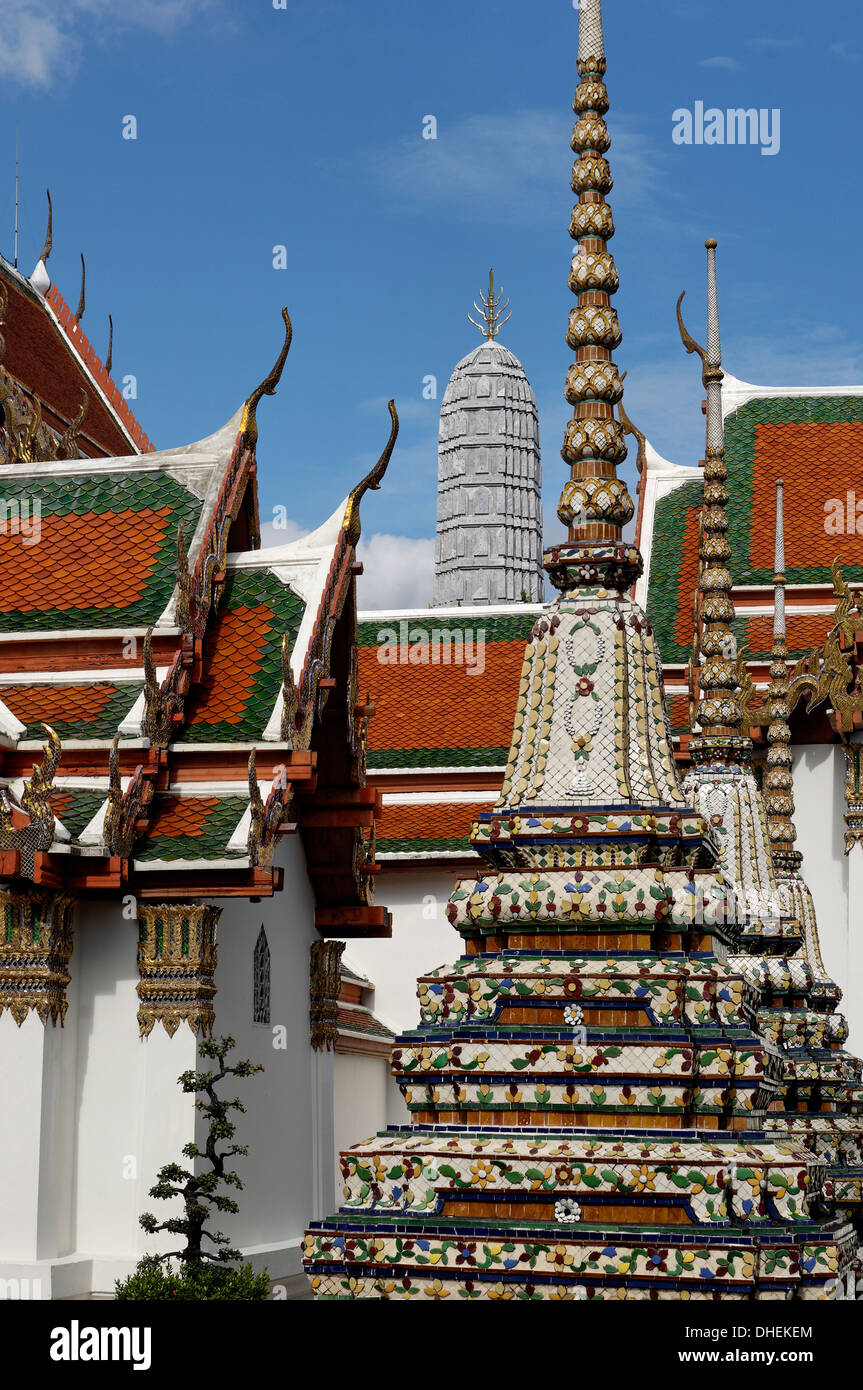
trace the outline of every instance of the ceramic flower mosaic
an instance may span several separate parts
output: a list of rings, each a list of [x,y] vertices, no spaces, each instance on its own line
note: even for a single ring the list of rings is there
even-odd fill
[[[618,284],[607,242],[613,231],[604,156],[608,145],[600,0],[581,0],[573,184],[580,194],[570,230],[578,242],[570,284],[579,301],[566,337],[577,357],[566,384],[573,413],[562,452],[569,469],[558,511],[570,537],[546,552],[545,567],[561,595],[535,623],[525,651],[504,785],[495,808],[479,814],[471,835],[478,869],[456,883],[446,910],[465,953],[419,980],[420,1026],[396,1039],[392,1063],[412,1121],[343,1151],[341,1209],[306,1233],[303,1263],[318,1299],[447,1300],[833,1299],[856,1260],[856,1232],[836,1206],[832,1163],[840,1143],[856,1145],[858,1132],[801,1113],[799,1127],[769,1122],[773,1107],[782,1106],[789,1043],[827,1038],[815,1020],[762,995],[770,964],[749,969],[750,942],[762,957],[783,957],[775,975],[797,990],[803,977],[790,963],[807,930],[804,911],[750,910],[721,864],[730,804],[724,785],[696,795],[680,785],[673,760],[658,654],[650,622],[627,594],[641,567],[640,555],[621,535],[634,507],[614,469],[627,450],[613,410],[623,390],[611,353],[620,331],[609,301]],[[769,848],[758,839],[758,804],[740,771],[740,834],[730,852],[737,870],[748,853],[767,872]],[[848,1087],[852,1080],[841,1062],[819,1072],[818,1086]],[[716,714],[735,707],[724,695],[714,700]]]

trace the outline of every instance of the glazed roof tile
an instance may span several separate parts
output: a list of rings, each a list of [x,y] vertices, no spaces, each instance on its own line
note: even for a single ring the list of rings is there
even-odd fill
[[[166,607],[176,581],[176,534],[179,523],[185,523],[187,536],[194,532],[203,502],[166,472],[105,469],[90,474],[24,473],[18,468],[4,478],[4,502],[18,501],[28,516],[36,498],[41,506],[40,533],[36,544],[7,525],[0,534],[0,632],[154,624]]]
[[[786,528],[786,577],[789,585],[831,584],[830,564],[839,555],[846,579],[853,583],[863,581],[863,544],[847,526],[838,535],[827,527],[832,515],[845,511],[847,494],[863,469],[863,400],[859,396],[763,396],[740,405],[725,421],[729,500],[728,509],[734,585],[772,586],[776,480],[784,480],[786,515],[794,522]],[[692,638],[692,595],[696,576],[697,512],[704,494],[701,481],[689,481],[657,500],[652,541],[647,605],[665,662],[687,662]],[[788,607],[788,652],[797,655],[824,639],[817,617],[796,614]],[[763,656],[770,652],[765,630],[768,618],[738,623],[738,641],[746,644],[749,656]]]
[[[429,635],[428,662],[410,664],[410,645],[401,649],[399,664],[382,664],[380,633],[388,629],[399,634],[399,619],[388,616],[359,623],[359,690],[369,691],[376,711],[368,732],[368,769],[505,766],[512,733],[513,715],[526,642],[537,618],[535,614],[514,611],[510,614],[438,618],[432,611],[405,624],[407,634],[420,628]],[[470,629],[475,648],[466,647],[461,664],[433,660],[436,649],[442,658],[448,647],[436,634]]]
[[[54,816],[65,826],[75,840],[97,813],[107,797],[107,792],[88,790],[63,788],[54,792],[49,799]]]
[[[53,285],[48,295],[49,313],[40,297],[0,257],[0,273],[8,292],[8,302],[3,330],[6,346],[3,364],[12,376],[69,421],[75,418],[81,404],[83,391],[87,392],[89,403],[82,433],[107,454],[118,456],[128,454],[131,443],[146,452],[152,446],[122,396],[108,376],[79,325],[71,332],[72,316],[61,295]],[[111,401],[112,411],[93,389],[93,379]]]
[[[0,699],[26,727],[23,739],[41,738],[43,722],[51,725],[62,740],[72,738],[79,739],[112,738],[143,690],[143,683],[128,683],[95,682],[81,685],[66,684],[0,685]]]
[[[228,856],[228,843],[248,806],[248,798],[240,796],[180,796],[168,793],[159,795],[155,798],[146,839],[135,851],[135,858],[142,861],[216,859]]]
[[[433,802],[389,803],[384,801],[382,818],[378,823],[376,838],[377,853],[381,855],[412,853],[419,855],[431,855],[442,852],[458,852],[471,853],[468,839],[472,822],[480,812],[489,810],[493,802],[487,800],[472,802]]]
[[[338,1024],[339,1030],[344,1030],[354,1033],[361,1033],[385,1041],[393,1041],[395,1037],[394,1033],[372,1014],[345,1004],[340,1004],[338,1011]]]
[[[182,737],[188,742],[218,742],[247,741],[261,737],[271,715],[282,685],[281,649],[283,635],[287,632],[293,646],[305,609],[305,602],[270,570],[256,568],[247,571],[235,569],[228,570],[223,603],[206,635],[203,677],[187,705],[187,722]]]

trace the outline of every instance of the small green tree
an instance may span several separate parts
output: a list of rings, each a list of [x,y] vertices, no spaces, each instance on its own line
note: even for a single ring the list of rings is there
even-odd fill
[[[169,1232],[186,1238],[185,1248],[158,1256],[161,1262],[177,1257],[185,1264],[208,1260],[225,1263],[239,1259],[242,1252],[231,1247],[224,1233],[208,1230],[205,1224],[214,1212],[236,1213],[239,1209],[237,1202],[219,1190],[221,1184],[242,1190],[243,1184],[237,1172],[226,1168],[226,1161],[235,1156],[248,1154],[248,1146],[231,1143],[220,1151],[216,1145],[233,1139],[237,1128],[229,1117],[230,1111],[247,1112],[238,1098],[223,1100],[216,1093],[215,1087],[228,1076],[242,1078],[264,1071],[264,1066],[245,1060],[229,1066],[225,1057],[237,1044],[233,1036],[205,1039],[199,1046],[199,1056],[218,1060],[219,1071],[186,1070],[178,1079],[184,1093],[199,1094],[195,1106],[210,1123],[204,1150],[193,1141],[183,1147],[183,1153],[189,1160],[204,1159],[211,1167],[198,1174],[175,1163],[162,1166],[149,1196],[164,1200],[181,1197],[185,1214],[158,1222],[153,1213],[144,1213],[139,1219],[141,1227],[150,1234]],[[202,1248],[205,1239],[214,1245],[214,1251]]]
[[[266,1271],[256,1276],[249,1265],[240,1270],[226,1270],[224,1266],[241,1258],[241,1251],[232,1247],[222,1232],[208,1229],[207,1223],[215,1212],[237,1213],[239,1204],[221,1189],[225,1187],[244,1188],[238,1173],[226,1166],[231,1157],[247,1154],[247,1146],[232,1143],[237,1128],[229,1116],[232,1111],[245,1113],[246,1108],[238,1098],[223,1100],[215,1089],[228,1076],[243,1078],[264,1071],[264,1066],[245,1060],[230,1066],[225,1058],[237,1043],[232,1036],[203,1040],[199,1047],[200,1056],[218,1061],[218,1070],[185,1072],[177,1079],[184,1093],[198,1095],[195,1105],[209,1125],[205,1147],[201,1149],[194,1141],[184,1146],[183,1155],[193,1162],[203,1160],[210,1166],[198,1173],[177,1163],[164,1164],[149,1195],[160,1200],[182,1199],[184,1214],[159,1221],[153,1213],[143,1213],[138,1222],[148,1234],[166,1232],[185,1238],[184,1248],[145,1257],[128,1281],[117,1281],[117,1298],[266,1298],[269,1282]],[[181,1262],[179,1275],[171,1275],[169,1265],[175,1258]],[[206,1240],[213,1248],[203,1248]]]

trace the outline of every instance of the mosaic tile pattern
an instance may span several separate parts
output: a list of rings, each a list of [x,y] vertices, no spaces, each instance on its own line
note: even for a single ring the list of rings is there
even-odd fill
[[[154,624],[166,606],[176,582],[176,536],[179,523],[185,523],[187,537],[193,534],[203,503],[166,473],[97,472],[87,476],[39,475],[38,479],[17,474],[6,479],[4,496],[27,507],[36,489],[41,503],[41,543],[28,548],[9,530],[0,534],[0,568],[5,576],[0,599],[0,632]]]
[[[95,682],[83,685],[61,684],[47,685],[43,684],[0,686],[0,699],[26,727],[23,739],[43,738],[42,721],[53,727],[61,740],[102,738],[111,739],[143,691],[143,683],[126,683]]]
[[[239,796],[178,796],[160,793],[154,800],[146,841],[135,849],[135,857],[142,861],[216,859],[228,856],[228,844],[248,806],[248,798]]]
[[[281,660],[282,636],[287,633],[293,645],[304,611],[304,601],[273,573],[256,568],[246,571],[230,569],[226,581],[223,603],[207,630],[203,676],[187,704],[187,717],[182,736],[188,742],[242,742],[260,739],[273,711],[282,685]]]
[[[573,236],[578,242],[569,282],[579,304],[570,316],[568,340],[577,356],[566,385],[574,409],[562,452],[572,471],[557,510],[570,538],[546,553],[546,567],[563,596],[533,626],[524,656],[503,790],[491,814],[482,812],[471,840],[484,861],[473,880],[458,881],[446,913],[465,943],[463,958],[420,979],[421,1026],[395,1039],[393,1067],[414,1121],[342,1153],[343,1205],[331,1219],[313,1224],[305,1239],[304,1266],[320,1299],[637,1299],[641,1298],[832,1299],[856,1258],[856,1233],[835,1211],[825,1164],[794,1138],[763,1134],[761,1124],[783,1085],[783,1053],[751,1027],[753,987],[727,961],[742,926],[761,941],[765,918],[727,905],[731,882],[716,865],[720,850],[707,813],[683,792],[674,765],[652,625],[624,593],[641,569],[640,555],[620,538],[633,507],[613,468],[627,450],[612,410],[623,389],[610,353],[621,337],[610,299],[619,281],[608,247],[614,220],[604,197],[610,186],[600,0],[582,0],[576,97]],[[748,785],[736,788],[741,806],[755,805]],[[781,927],[773,944],[785,948],[790,940]]]

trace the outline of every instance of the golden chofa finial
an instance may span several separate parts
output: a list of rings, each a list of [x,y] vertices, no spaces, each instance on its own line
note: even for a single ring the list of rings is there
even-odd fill
[[[249,447],[255,447],[258,435],[256,417],[256,408],[264,394],[275,395],[292,341],[292,325],[287,308],[283,307],[281,312],[285,330],[283,345],[274,366],[261,383],[246,400],[240,426],[240,431]]]
[[[489,284],[487,296],[480,292],[479,296],[482,307],[474,301],[474,307],[483,322],[479,323],[469,313],[467,316],[470,322],[482,332],[490,342],[497,337],[500,327],[510,320],[509,300],[503,301],[502,291],[495,297],[494,288],[494,272],[492,268],[489,272]]]

